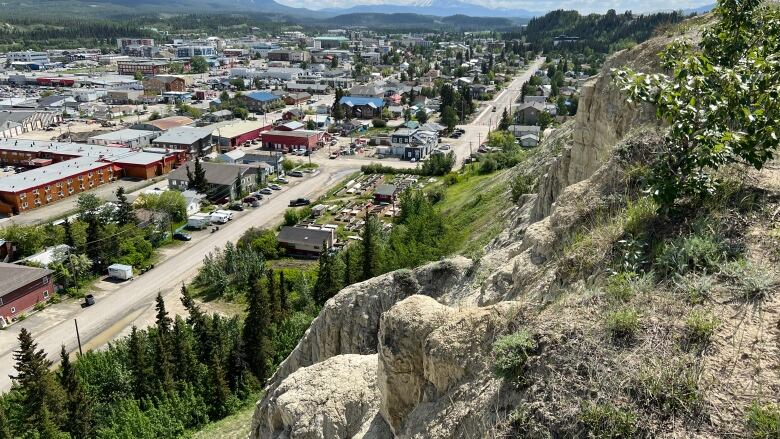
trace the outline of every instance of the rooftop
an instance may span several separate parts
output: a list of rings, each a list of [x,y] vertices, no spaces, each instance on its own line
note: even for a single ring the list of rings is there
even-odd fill
[[[98,140],[102,140],[111,142],[120,141],[124,141],[136,139],[156,134],[154,131],[145,130],[127,129],[124,129],[116,131],[90,137],[90,139]]]
[[[313,229],[301,227],[295,227],[283,226],[277,238],[279,242],[296,244],[319,245],[333,237],[333,231],[325,229]]]
[[[354,96],[345,96],[340,99],[340,104],[351,106],[349,107],[355,106],[366,105],[371,106],[375,108],[380,108],[384,106],[384,100],[380,98],[352,97]]]
[[[52,270],[21,265],[5,263],[0,263],[0,297],[1,297],[53,273]]]
[[[183,116],[172,116],[163,118],[152,121],[143,122],[138,125],[150,125],[159,129],[163,131],[168,130],[172,128],[192,124],[193,120],[187,117]]]
[[[267,127],[267,125],[259,121],[248,121],[232,121],[228,124],[220,126],[218,130],[215,129],[212,134],[225,138],[231,138],[239,136],[251,131]]]
[[[153,144],[169,144],[190,145],[210,136],[213,130],[211,127],[200,127],[181,126],[172,128],[159,137],[153,140]]]
[[[0,192],[7,192],[16,193],[25,191],[48,184],[54,181],[74,176],[79,174],[111,165],[108,163],[95,161],[95,159],[90,157],[82,157],[68,160],[6,177],[0,179]]]
[[[272,130],[264,133],[264,135],[270,135],[279,136],[308,138],[314,136],[319,135],[323,132],[320,131],[306,130],[284,131]]]
[[[235,184],[237,176],[240,172],[243,176],[244,173],[257,168],[247,165],[231,164],[207,162],[200,162],[205,172],[206,179],[210,184],[225,185],[231,185]],[[194,163],[188,162],[170,173],[168,177],[171,180],[178,180],[183,181],[187,180],[187,167],[191,166],[191,172],[194,171]]]
[[[247,98],[264,102],[270,101],[274,100],[279,99],[279,96],[269,92],[256,91],[245,94]]]

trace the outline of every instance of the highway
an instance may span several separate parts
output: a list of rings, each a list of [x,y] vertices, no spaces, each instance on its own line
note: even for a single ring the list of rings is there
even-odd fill
[[[44,349],[52,361],[58,361],[61,344],[71,353],[78,350],[74,319],[78,319],[81,342],[85,349],[97,348],[126,333],[133,324],[142,327],[152,322],[154,314],[154,300],[158,292],[162,292],[169,310],[179,313],[178,298],[181,284],[192,280],[201,265],[204,256],[230,242],[236,242],[249,227],[272,227],[280,222],[289,200],[300,197],[316,198],[340,180],[359,169],[362,164],[370,163],[371,159],[343,157],[329,161],[322,152],[315,160],[321,164],[319,174],[307,179],[291,179],[291,184],[265,201],[260,207],[246,211],[214,233],[197,233],[192,241],[169,251],[163,261],[147,272],[108,291],[96,293],[96,305],[83,309],[74,300],[67,300],[38,312],[0,332],[0,391],[8,390],[12,384],[8,374],[14,373],[12,353],[17,346],[17,336],[22,327],[30,330],[37,341],[39,348]],[[539,60],[505,89],[468,125],[462,126],[467,132],[459,139],[444,139],[442,143],[451,143],[460,163],[469,155],[470,144],[474,148],[486,137],[491,125],[496,125],[503,109],[512,104],[520,94],[522,85],[543,61]],[[396,160],[382,160],[383,164],[400,167],[408,167],[409,163]],[[492,112],[491,107],[497,107],[496,112]]]

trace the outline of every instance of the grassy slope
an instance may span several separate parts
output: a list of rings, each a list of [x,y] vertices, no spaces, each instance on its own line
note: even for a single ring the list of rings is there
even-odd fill
[[[209,424],[201,430],[194,433],[191,437],[193,439],[211,439],[215,438],[228,439],[243,439],[248,437],[251,425],[251,420],[255,407],[254,403],[250,403],[234,414],[217,422]]]
[[[478,256],[482,253],[485,246],[505,228],[506,224],[505,214],[512,204],[509,195],[508,176],[510,170],[504,170],[486,175],[478,175],[474,173],[469,173],[462,177],[460,182],[446,188],[444,198],[438,205],[450,225],[461,234],[461,242],[457,252],[467,256]]]

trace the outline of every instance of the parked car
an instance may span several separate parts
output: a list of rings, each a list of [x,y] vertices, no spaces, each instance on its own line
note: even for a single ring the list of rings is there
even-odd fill
[[[282,190],[282,187],[276,184],[269,184],[268,187],[269,188],[276,191]]]
[[[239,203],[234,203],[227,207],[231,210],[238,211],[243,211],[244,209],[244,207]]]
[[[173,239],[183,241],[189,241],[193,238],[189,234],[182,232],[177,232],[173,234]]]
[[[249,203],[248,204],[253,202],[257,200],[254,196],[247,196],[249,197],[245,197],[242,201],[245,203]]]
[[[279,182],[284,184],[288,184],[289,182],[289,180],[283,177],[280,177],[276,180]]]
[[[16,169],[12,166],[7,166],[3,168],[3,171],[8,172],[12,172]]]
[[[259,207],[261,204],[259,200],[256,200],[251,203],[252,208],[253,207]]]
[[[337,159],[339,156],[339,154],[337,153],[331,153],[329,157],[329,159]]]
[[[259,191],[262,194],[267,195],[271,195],[273,193],[271,189],[267,188],[264,188]]]
[[[296,198],[298,199],[291,200],[289,204],[290,207],[304,206],[312,204],[310,200],[306,198]]]
[[[288,173],[289,176],[296,177],[302,177],[305,175],[300,171],[292,171]]]

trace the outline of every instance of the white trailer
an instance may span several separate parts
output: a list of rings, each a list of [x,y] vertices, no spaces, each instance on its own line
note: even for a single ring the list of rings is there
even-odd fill
[[[210,219],[212,223],[220,224],[224,224],[228,222],[229,221],[229,217],[227,215],[220,213],[215,212],[210,215]]]
[[[233,218],[233,212],[229,210],[217,210],[212,213],[221,214],[227,216],[228,220],[232,220]]]
[[[192,215],[188,217],[187,227],[191,229],[197,229],[199,230],[208,227],[211,223],[211,219],[210,215],[200,214],[195,214],[197,215]]]
[[[114,264],[108,267],[108,275],[113,278],[121,280],[130,280],[133,276],[133,267],[128,265],[118,264]]]

